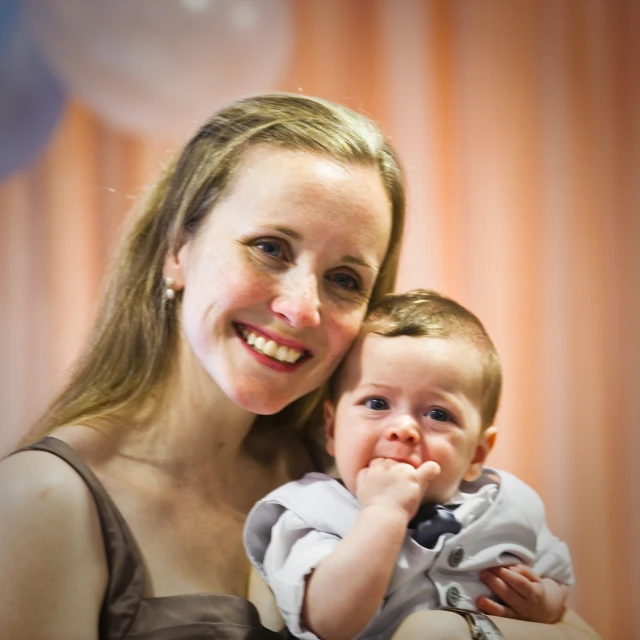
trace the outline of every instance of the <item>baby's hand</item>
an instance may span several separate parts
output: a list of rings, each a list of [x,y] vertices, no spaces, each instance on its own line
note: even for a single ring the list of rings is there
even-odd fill
[[[436,462],[428,461],[416,468],[409,464],[385,458],[376,458],[370,462],[369,466],[360,471],[356,479],[356,495],[363,508],[376,505],[391,509],[398,509],[406,516],[407,522],[413,517],[420,505],[430,482],[440,473],[440,467]]]
[[[559,621],[564,613],[569,587],[549,578],[542,578],[528,567],[521,564],[517,564],[507,567],[495,567],[481,573],[481,579],[503,603],[499,603],[484,597],[479,598],[477,604],[479,609],[486,614],[544,623],[554,623]]]

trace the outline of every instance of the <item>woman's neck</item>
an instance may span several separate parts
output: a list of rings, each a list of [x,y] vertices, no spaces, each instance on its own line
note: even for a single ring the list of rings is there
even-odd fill
[[[123,443],[123,454],[129,451],[179,480],[202,482],[212,475],[227,474],[236,467],[239,460],[244,454],[244,443],[255,420],[255,415],[238,406],[227,397],[203,370],[187,377],[175,375],[156,392],[136,418],[136,425]]]
[[[247,457],[244,444],[255,419],[255,415],[238,406],[225,395],[204,369],[184,340],[179,341],[178,351],[171,359],[170,375],[134,408],[105,420],[106,424],[95,425],[96,430],[73,427],[57,430],[90,461],[97,465],[107,464],[113,472],[161,481],[162,479],[198,490],[215,489],[231,477],[235,478]]]
[[[96,467],[101,467],[107,475],[115,475],[126,481],[141,486],[180,487],[194,493],[215,495],[223,491],[236,492],[248,484],[259,486],[269,484],[269,478],[282,482],[297,476],[298,469],[291,470],[292,458],[305,460],[304,453],[296,442],[278,429],[265,435],[262,429],[252,430],[256,416],[233,402],[218,386],[184,342],[172,362],[170,377],[161,384],[135,409],[125,415],[112,416],[104,427],[96,425],[96,430],[70,426],[57,431],[65,439]]]

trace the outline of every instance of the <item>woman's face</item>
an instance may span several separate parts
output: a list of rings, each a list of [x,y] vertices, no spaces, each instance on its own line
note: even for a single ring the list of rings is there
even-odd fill
[[[213,209],[194,238],[188,241],[165,265],[165,274],[174,277],[176,288],[183,288],[182,327],[189,347],[219,388],[236,404],[258,414],[272,414],[318,386],[331,374],[359,331],[378,272],[387,250],[392,225],[391,206],[379,174],[375,168],[355,165],[343,166],[319,155],[264,145],[247,150],[231,189]]]

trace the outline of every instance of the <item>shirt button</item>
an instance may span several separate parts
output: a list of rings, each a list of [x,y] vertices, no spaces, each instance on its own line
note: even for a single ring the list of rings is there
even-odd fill
[[[446,601],[449,607],[457,607],[460,601],[461,597],[460,591],[456,586],[452,586],[447,589],[446,594]]]
[[[452,549],[448,557],[448,564],[452,567],[458,567],[464,558],[464,550],[462,546],[458,546]]]

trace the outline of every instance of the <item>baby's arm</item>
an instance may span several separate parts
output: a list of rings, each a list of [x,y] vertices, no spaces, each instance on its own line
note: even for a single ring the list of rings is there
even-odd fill
[[[381,604],[392,576],[400,549],[405,538],[408,522],[417,510],[428,484],[441,471],[436,463],[428,462],[416,469],[409,465],[388,459],[376,459],[358,474],[356,494],[362,508],[354,526],[327,557],[323,559],[307,579],[302,617],[307,628],[324,640],[351,639],[360,633],[373,617]]]
[[[562,619],[569,590],[567,585],[550,578],[542,578],[529,567],[521,564],[517,564],[506,567],[495,567],[484,572],[481,576],[483,581],[502,602],[497,602],[485,597],[479,598],[477,604],[479,609],[487,614],[535,622],[548,623],[555,623]]]

